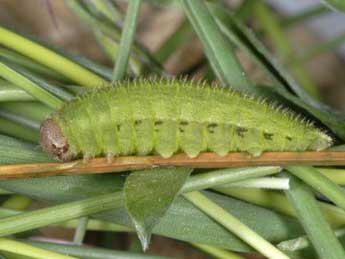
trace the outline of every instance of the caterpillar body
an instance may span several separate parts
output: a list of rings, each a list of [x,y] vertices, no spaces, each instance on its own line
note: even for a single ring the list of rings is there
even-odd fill
[[[232,90],[185,81],[168,80],[154,81],[141,80],[133,82],[124,82],[88,93],[68,103],[60,110],[43,122],[40,132],[41,136],[41,145],[46,152],[61,160],[66,161],[80,157],[89,158],[97,156],[106,156],[111,159],[113,156],[158,154],[167,158],[178,152],[183,152],[192,158],[197,156],[200,152],[209,151],[224,156],[230,152],[243,151],[254,155],[258,155],[265,151],[289,151],[322,150],[330,146],[332,142],[331,138],[308,122],[300,119],[291,112],[280,110],[272,105]]]

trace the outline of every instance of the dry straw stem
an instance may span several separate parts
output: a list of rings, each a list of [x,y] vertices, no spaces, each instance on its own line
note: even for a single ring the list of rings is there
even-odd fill
[[[190,158],[184,154],[178,154],[168,158],[163,158],[160,156],[127,156],[114,158],[111,162],[104,158],[95,158],[87,162],[80,160],[64,163],[38,163],[26,164],[6,165],[0,166],[0,179],[21,178],[25,178],[41,176],[64,175],[105,173],[147,169],[156,167],[173,166],[179,166],[197,168],[223,168],[253,166],[304,166],[308,165],[319,166],[345,166],[345,152],[335,151],[324,151],[322,152],[271,152],[263,153],[261,156],[255,157],[247,153],[231,153],[223,157],[213,153],[203,153],[195,158]]]

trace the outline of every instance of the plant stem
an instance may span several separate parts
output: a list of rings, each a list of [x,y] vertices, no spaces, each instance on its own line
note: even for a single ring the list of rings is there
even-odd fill
[[[5,218],[0,220],[0,236],[4,236],[40,227],[73,219],[108,210],[118,208],[122,206],[122,192],[118,192],[98,196],[82,200],[59,205],[54,206],[20,214]]]
[[[212,246],[201,244],[196,243],[192,243],[190,244],[210,255],[214,258],[223,259],[244,259],[244,257],[242,257],[236,254],[229,251],[218,248]]]
[[[332,168],[328,168],[318,167],[315,169],[320,172],[322,174],[327,177],[332,181],[340,185],[345,185],[345,169]]]
[[[230,43],[226,40],[209,9],[204,1],[196,0],[181,0],[184,11],[198,36],[203,45],[205,52],[212,67],[219,80],[223,83],[224,86],[231,86],[239,90],[255,94],[258,93],[258,89],[252,84],[244,69],[242,67],[236,56],[233,48]]]
[[[259,178],[249,179],[243,181],[233,182],[235,183],[225,184],[227,185],[221,187],[225,188],[227,187],[230,188],[236,187],[241,188],[252,188],[267,189],[288,190],[289,188],[289,179],[285,178],[271,177],[263,177]]]
[[[290,173],[301,179],[306,183],[325,196],[341,208],[345,210],[345,190],[333,182],[328,178],[320,173],[313,167],[300,167],[290,166],[286,168]]]
[[[325,259],[333,259],[345,258],[345,253],[341,245],[338,241],[331,228],[325,219],[315,198],[309,187],[294,176],[288,175],[291,183],[291,188],[286,192],[288,199],[296,211],[298,218],[312,243],[320,258]]]
[[[80,218],[76,229],[75,232],[73,240],[73,243],[77,245],[82,245],[87,229],[88,221],[89,221],[88,217],[84,217]]]
[[[289,251],[293,252],[294,251],[300,250],[306,248],[310,246],[310,242],[307,236],[303,236],[289,240],[283,241],[278,244],[276,246],[282,250]],[[336,230],[335,229],[334,233],[336,237],[340,237],[345,235],[345,228],[341,228]]]
[[[225,194],[245,201],[251,203],[274,210],[292,217],[296,217],[296,214],[293,208],[285,196],[277,192],[257,189],[246,189],[245,191],[241,188],[223,188],[222,186],[218,186],[213,188],[217,191]],[[341,226],[345,224],[345,213],[342,209],[332,205],[322,202],[318,202],[319,205],[323,213],[332,226]]]
[[[31,258],[40,259],[76,259],[78,258],[64,255],[49,251],[26,244],[12,240],[3,238],[0,238],[0,251],[3,251],[12,253],[20,255]]]
[[[191,178],[192,180],[185,183],[182,189],[182,192],[188,192],[200,190],[209,188],[213,186],[221,185],[225,183],[241,181],[264,176],[269,175],[275,174],[281,171],[281,167],[249,167],[247,168],[223,169],[209,172],[196,175]]]
[[[130,0],[128,6],[127,13],[125,18],[124,27],[121,36],[119,50],[114,69],[113,77],[113,81],[121,80],[125,75],[127,70],[128,62],[132,45],[134,41],[135,34],[137,22],[141,4],[141,0]]]
[[[235,234],[262,254],[269,258],[276,259],[285,259],[290,258],[287,256],[259,235],[241,222],[236,218],[199,192],[191,192],[189,193],[185,193],[184,197],[205,213],[223,226],[230,231]]]
[[[10,49],[13,49],[22,54],[29,57],[34,60],[52,69],[69,78],[75,82],[81,85],[91,87],[102,85],[105,81],[97,75],[66,58],[48,49],[43,46],[28,39],[5,28],[0,26],[0,43]]]
[[[31,101],[36,99],[25,91],[21,89],[10,83],[1,83],[0,88],[0,102],[19,101]]]
[[[21,88],[42,102],[55,109],[56,109],[60,108],[63,104],[63,102],[55,96],[51,94],[29,79],[15,70],[5,64],[1,62],[0,63],[0,75],[4,78]],[[1,26],[0,28],[0,40],[1,38]]]
[[[27,128],[22,125],[15,123],[14,122],[0,116],[0,132],[9,136],[17,137],[18,138],[29,141],[34,143],[38,143],[39,137],[37,130]]]
[[[156,256],[148,254],[138,253],[132,253],[123,251],[119,251],[112,249],[107,249],[87,246],[65,245],[44,242],[34,241],[22,241],[36,247],[39,247],[45,249],[78,257],[88,259],[175,259],[173,258],[160,256]]]

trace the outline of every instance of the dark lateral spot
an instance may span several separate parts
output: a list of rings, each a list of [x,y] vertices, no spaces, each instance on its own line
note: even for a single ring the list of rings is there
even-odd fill
[[[121,124],[117,124],[117,131],[120,131],[121,129]]]
[[[182,133],[186,132],[185,131],[182,127],[179,127],[179,131]]]
[[[140,125],[142,122],[142,120],[135,120],[135,123],[134,121],[135,126]]]
[[[284,137],[289,141],[292,141],[292,138],[289,136]]]
[[[158,120],[153,123],[155,124],[153,125],[158,126],[163,124],[163,121],[159,120]]]
[[[243,138],[244,137],[244,133],[248,131],[248,129],[242,127],[238,127],[237,129],[236,127],[236,132],[238,136]]]
[[[272,138],[274,134],[272,133],[265,133],[263,134],[265,139],[270,140],[272,140]]]
[[[207,128],[208,126],[208,129],[212,129],[218,126],[218,124],[216,123],[212,123],[208,124]]]
[[[207,125],[208,132],[212,134],[214,133],[214,129],[219,126],[218,125],[217,123],[211,123]]]
[[[186,121],[180,121],[180,125],[183,126],[187,126],[189,123]]]

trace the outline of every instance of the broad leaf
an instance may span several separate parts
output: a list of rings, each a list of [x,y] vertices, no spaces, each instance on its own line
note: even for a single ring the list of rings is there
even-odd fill
[[[133,222],[144,250],[148,248],[153,227],[157,224],[164,215],[172,203],[185,182],[192,171],[190,168],[155,168],[157,169],[146,170],[134,172],[129,176],[127,178],[124,186],[125,202],[127,210]]]

